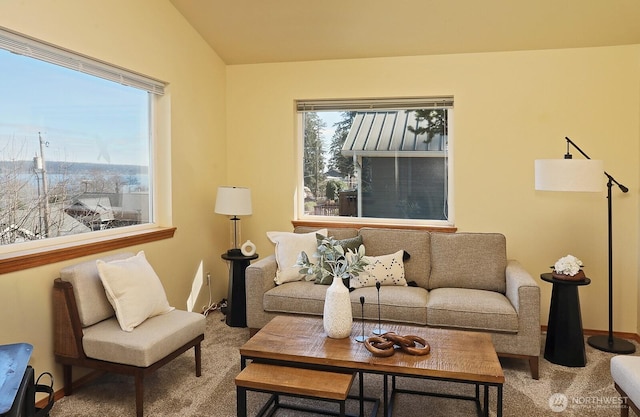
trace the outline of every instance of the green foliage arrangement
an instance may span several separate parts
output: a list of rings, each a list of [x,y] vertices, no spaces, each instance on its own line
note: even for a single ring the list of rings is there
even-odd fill
[[[348,250],[346,252],[340,243],[332,237],[325,237],[318,234],[316,238],[320,241],[316,255],[318,261],[314,263],[310,259],[306,252],[302,251],[299,256],[296,264],[301,267],[299,272],[305,275],[307,280],[313,280],[317,276],[323,278],[328,276],[337,277],[347,280],[352,276],[357,276],[364,271],[364,266],[368,264],[365,258],[365,250],[364,245],[360,245],[357,251]]]

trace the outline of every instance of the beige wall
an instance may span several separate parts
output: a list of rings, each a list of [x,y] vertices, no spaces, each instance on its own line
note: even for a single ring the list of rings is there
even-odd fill
[[[593,158],[603,159],[607,170],[631,190],[627,195],[614,190],[615,286],[615,330],[636,333],[638,329],[638,209],[640,138],[640,45],[622,47],[456,55],[227,66],[227,112],[229,177],[239,184],[252,187],[255,213],[244,221],[244,236],[253,239],[261,256],[274,252],[264,234],[269,230],[289,230],[294,213],[294,198],[298,163],[293,104],[295,99],[453,95],[455,100],[453,152],[454,172],[455,224],[460,231],[501,232],[507,236],[509,257],[518,259],[540,283],[542,293],[541,320],[547,322],[551,285],[538,279],[557,259],[569,253],[582,258],[592,285],[580,289],[584,328],[603,330],[607,328],[607,263],[606,194],[540,192],[534,190],[534,160],[540,158],[561,158],[565,150],[564,136],[569,136]]]
[[[162,100],[160,154],[165,156],[160,168],[166,173],[169,169],[173,182],[162,181],[165,200],[172,202],[172,224],[178,228],[173,239],[130,248],[133,252],[143,248],[162,280],[172,305],[184,309],[193,278],[201,261],[205,270],[212,272],[213,294],[217,302],[226,292],[227,270],[219,255],[227,248],[227,220],[213,213],[216,187],[225,183],[227,165],[225,155],[225,67],[220,59],[186,22],[168,1],[146,0],[55,0],[8,0],[0,2],[0,26],[169,82],[168,93]],[[67,262],[0,276],[0,344],[26,342],[34,344],[32,364],[37,372],[54,371],[57,389],[61,388],[61,370],[53,361],[51,309],[51,288],[60,268],[72,262]],[[197,304],[199,310],[209,299],[205,287]]]

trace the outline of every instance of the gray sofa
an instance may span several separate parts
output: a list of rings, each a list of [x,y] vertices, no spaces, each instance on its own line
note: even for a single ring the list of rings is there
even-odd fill
[[[362,228],[329,228],[328,235],[340,240],[361,235],[368,256],[387,255],[404,249],[410,257],[403,263],[408,286],[383,286],[380,291],[381,320],[416,325],[490,332],[499,356],[528,359],[533,379],[538,379],[538,368],[540,349],[540,290],[535,280],[517,261],[506,259],[506,237],[497,233],[444,233],[403,229]],[[276,315],[289,314],[322,315],[326,286],[303,280],[276,285],[274,281],[277,268],[275,256],[271,255],[250,265],[246,271],[247,324],[253,333],[262,327]],[[366,320],[378,319],[377,291],[375,286],[355,289],[350,293],[354,318],[361,317],[360,297],[365,296],[364,315]],[[314,228],[296,227],[295,233],[309,233]]]

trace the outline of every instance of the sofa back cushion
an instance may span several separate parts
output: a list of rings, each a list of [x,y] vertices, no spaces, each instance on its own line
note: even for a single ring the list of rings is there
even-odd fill
[[[114,316],[115,312],[107,298],[104,287],[101,281],[95,259],[62,268],[60,272],[60,277],[63,281],[67,281],[72,284],[75,298],[82,327],[87,327],[106,319]],[[122,259],[126,259],[135,255],[129,252],[126,252],[99,258],[107,262]]]
[[[506,239],[502,234],[494,233],[431,233],[431,276],[428,289],[445,288],[465,288],[495,291],[503,293],[506,291],[506,284],[505,271],[507,262],[506,253]]]
[[[407,282],[414,281],[419,287],[428,288],[429,276],[431,267],[430,256],[430,236],[429,232],[417,230],[399,229],[367,228],[362,228],[359,232],[363,239],[363,242],[367,256],[379,256],[392,254],[400,250],[406,251],[410,256],[409,260],[404,261],[404,266],[405,278]]]

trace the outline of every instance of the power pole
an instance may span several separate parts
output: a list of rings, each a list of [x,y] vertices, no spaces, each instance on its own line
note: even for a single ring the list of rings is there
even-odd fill
[[[43,237],[49,237],[49,218],[50,214],[49,209],[48,186],[46,166],[45,158],[44,153],[44,147],[48,146],[48,142],[44,142],[44,141],[39,131],[40,161],[41,159],[41,170],[43,187],[43,204],[44,208],[43,212],[44,230]]]

